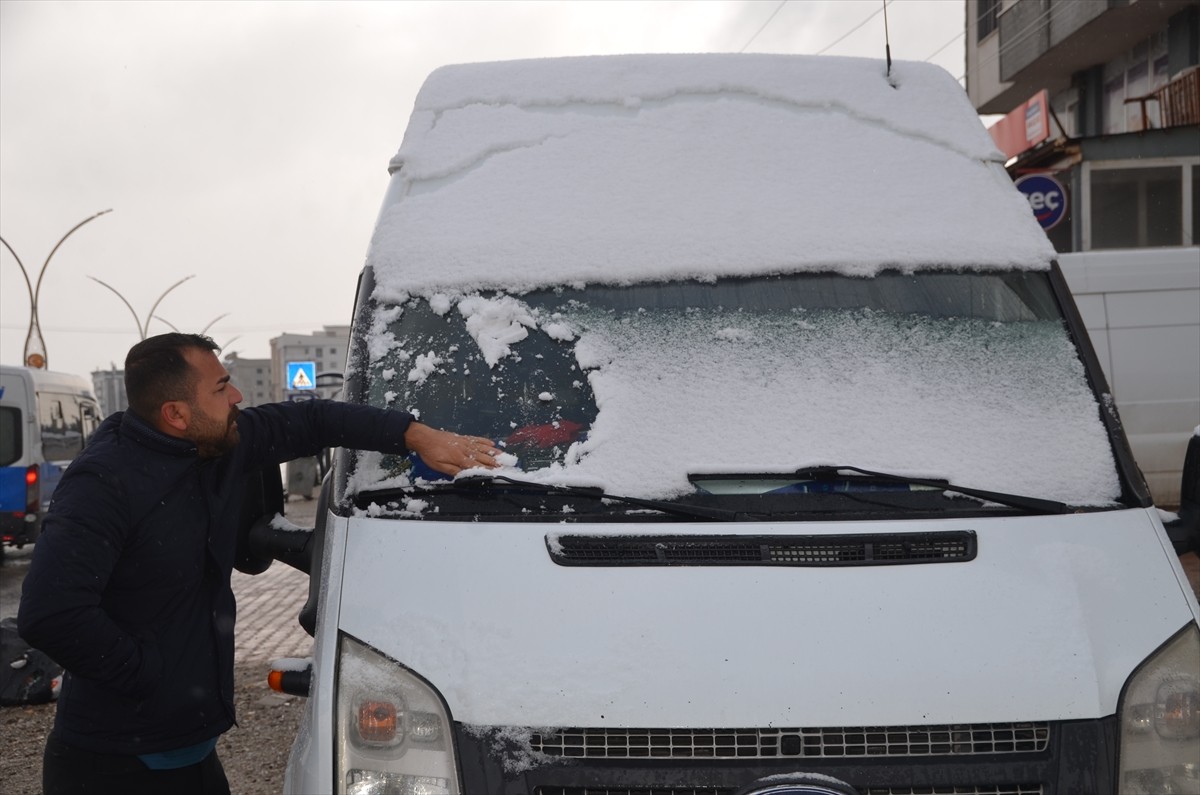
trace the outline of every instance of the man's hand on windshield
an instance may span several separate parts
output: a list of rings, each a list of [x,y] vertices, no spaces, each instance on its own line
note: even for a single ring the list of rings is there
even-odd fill
[[[497,468],[496,458],[502,451],[486,438],[462,435],[451,432],[438,430],[414,421],[405,433],[405,443],[409,450],[418,454],[426,465],[439,472],[453,476],[466,469],[475,468]]]

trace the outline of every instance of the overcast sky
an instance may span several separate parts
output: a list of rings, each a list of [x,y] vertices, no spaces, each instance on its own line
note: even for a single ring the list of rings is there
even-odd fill
[[[243,357],[267,358],[270,337],[349,323],[356,282],[387,181],[386,165],[400,145],[416,93],[427,74],[443,64],[570,55],[664,52],[761,52],[884,57],[882,0],[748,0],[491,2],[322,2],[229,0],[225,2],[0,0],[0,232],[34,281],[55,244],[73,225],[104,209],[114,210],[75,231],[50,260],[38,293],[39,316],[51,369],[84,374],[122,362],[155,300],[178,280],[195,275],[163,298],[148,331],[199,331],[222,315],[207,333]],[[886,11],[893,58],[938,63],[958,78],[964,73],[964,0],[893,0]],[[28,290],[11,252],[0,248],[0,362],[20,364],[30,318]],[[138,318],[113,294],[88,276],[107,282],[130,302]]]

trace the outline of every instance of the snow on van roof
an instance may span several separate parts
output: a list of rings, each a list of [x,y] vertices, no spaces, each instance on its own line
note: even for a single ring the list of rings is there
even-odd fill
[[[502,288],[512,292],[564,283],[610,283],[825,270],[870,276],[882,268],[1046,268],[1055,253],[1002,167],[1002,159],[956,80],[938,66],[896,61],[888,78],[883,61],[815,56],[707,54],[579,57],[446,66],[432,73],[420,92],[402,145],[392,165],[399,170],[370,249],[368,263],[375,267],[380,299],[397,299],[405,294]]]

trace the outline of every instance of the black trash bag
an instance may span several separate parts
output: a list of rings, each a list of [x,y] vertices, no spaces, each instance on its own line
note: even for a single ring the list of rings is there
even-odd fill
[[[56,699],[62,682],[63,668],[50,659],[45,653],[33,648],[19,636],[15,618],[0,619],[0,705],[5,706],[46,703]]]

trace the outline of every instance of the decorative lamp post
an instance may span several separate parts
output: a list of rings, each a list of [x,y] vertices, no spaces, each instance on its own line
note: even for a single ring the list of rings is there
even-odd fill
[[[78,223],[62,236],[50,252],[40,269],[35,286],[31,283],[28,273],[20,259],[10,245],[0,236],[0,242],[14,257],[25,279],[30,301],[30,324],[25,343],[23,355],[26,366],[45,370],[48,366],[48,352],[41,329],[38,314],[38,301],[43,276],[52,257],[67,238],[82,226],[104,214],[111,212],[110,208],[95,214]]]
[[[217,322],[230,314],[231,313],[223,313],[212,320],[202,329],[197,333],[203,335]],[[168,326],[173,331],[179,333],[180,329],[165,319],[160,316],[155,315],[153,317]]]
[[[168,287],[155,301],[147,315],[144,323],[140,321],[136,312],[130,303],[117,289],[97,278],[89,275],[88,278],[103,286],[115,294],[125,305],[133,315],[140,339],[143,340],[147,337],[150,320],[154,317],[154,311],[169,292],[194,277],[194,275],[187,276]]]

